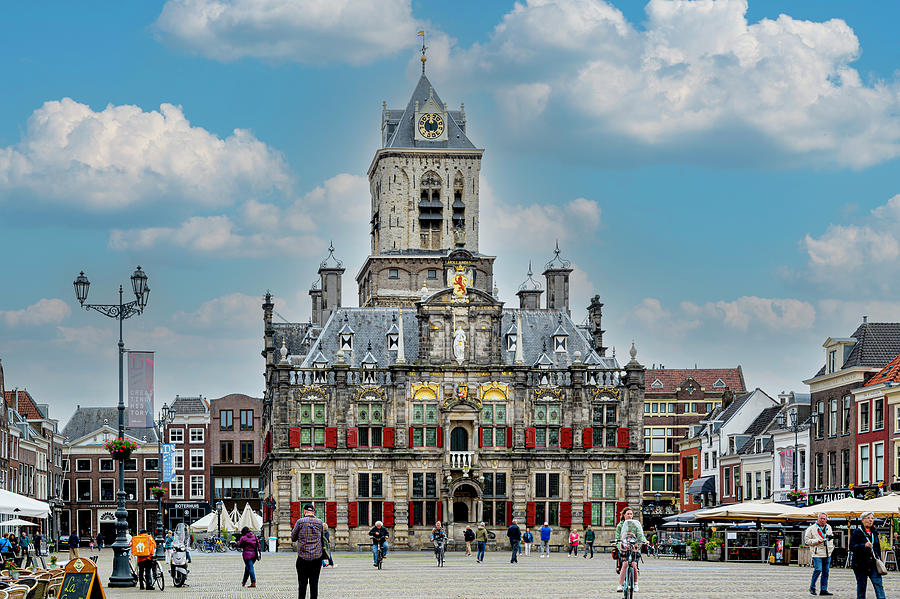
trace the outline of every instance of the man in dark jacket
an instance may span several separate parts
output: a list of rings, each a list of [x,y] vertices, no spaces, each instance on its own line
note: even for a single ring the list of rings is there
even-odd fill
[[[517,559],[521,537],[521,530],[517,524],[517,520],[513,519],[511,524],[508,529],[507,536],[509,538],[512,550],[510,563],[517,563]]]
[[[585,543],[584,552],[584,558],[588,558],[588,551],[590,551],[590,556],[592,560],[594,555],[593,550],[593,546],[595,539],[595,534],[590,524],[588,524],[585,531],[584,536]]]
[[[520,554],[524,554],[526,557],[530,555],[530,549],[532,544],[534,540],[534,536],[530,529],[530,527],[526,526],[526,529],[522,536],[522,541]]]
[[[471,526],[467,525],[464,531],[464,539],[466,546],[466,556],[471,556],[471,544],[475,539],[475,533],[471,530]]]

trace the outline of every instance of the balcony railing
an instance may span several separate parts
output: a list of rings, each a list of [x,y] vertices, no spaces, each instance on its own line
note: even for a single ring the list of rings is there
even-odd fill
[[[449,456],[450,468],[454,470],[462,470],[466,473],[472,468],[474,452],[470,451],[450,451]]]

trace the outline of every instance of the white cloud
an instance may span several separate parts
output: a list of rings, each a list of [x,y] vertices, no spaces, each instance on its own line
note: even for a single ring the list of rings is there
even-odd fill
[[[514,5],[487,42],[460,49],[451,38],[440,38],[429,59],[460,85],[493,90],[511,118],[545,113],[549,126],[521,128],[521,134],[546,137],[547,132],[592,146],[592,154],[604,159],[609,155],[705,160],[769,161],[783,168],[785,162],[822,164],[861,168],[900,156],[900,86],[897,81],[866,83],[851,65],[861,54],[860,44],[853,30],[840,18],[816,23],[786,16],[749,23],[747,0],[689,1],[651,0],[646,6],[647,20],[638,27],[628,22],[617,8],[601,0],[530,0]]]
[[[67,303],[59,299],[48,299],[44,298],[26,308],[17,310],[0,310],[0,321],[11,327],[24,326],[36,326],[60,323],[71,315],[71,310]]]
[[[178,311],[172,317],[173,322],[182,327],[205,329],[225,329],[261,327],[261,311],[262,298],[240,293],[232,293],[203,302],[194,312]]]
[[[402,49],[415,44],[415,33],[421,25],[412,17],[410,0],[380,0],[376,2],[355,0],[168,0],[155,25],[164,41],[214,60],[231,61],[246,57],[292,61],[314,64],[341,62],[353,64],[366,64],[395,54]]]
[[[722,301],[710,302],[700,305],[689,302],[682,302],[680,306],[681,312],[692,317],[703,318],[720,321],[729,327],[743,331],[760,326],[773,331],[781,331],[787,329],[808,329],[813,326],[816,316],[815,308],[807,302],[790,298],[763,298],[752,296],[744,296],[732,301]]]
[[[109,106],[98,112],[67,97],[59,101],[47,101],[29,117],[23,138],[18,144],[0,149],[0,197],[16,190],[34,193],[40,200],[100,210],[122,209],[147,199],[167,199],[210,207],[228,205],[243,195],[288,187],[290,180],[283,157],[245,130],[237,129],[224,140],[200,127],[191,126],[180,107],[162,103],[159,111],[145,111],[134,105]]]

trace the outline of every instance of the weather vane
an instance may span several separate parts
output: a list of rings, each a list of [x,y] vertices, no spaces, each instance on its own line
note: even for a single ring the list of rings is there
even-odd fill
[[[425,64],[427,60],[426,53],[427,47],[425,43],[425,30],[420,30],[417,34],[418,37],[422,37],[421,58],[420,58],[422,65],[422,74],[425,75]]]

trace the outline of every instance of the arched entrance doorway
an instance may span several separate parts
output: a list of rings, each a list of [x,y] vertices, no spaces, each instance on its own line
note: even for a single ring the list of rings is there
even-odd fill
[[[478,492],[471,484],[462,484],[453,492],[453,502],[452,506],[453,512],[453,523],[470,524],[475,522],[477,518],[476,509],[476,501],[478,497]]]
[[[469,523],[469,507],[465,502],[461,501],[455,501],[453,505],[453,516],[454,522],[461,523]]]
[[[468,432],[464,427],[458,426],[452,429],[450,437],[450,451],[469,451],[468,440]]]

